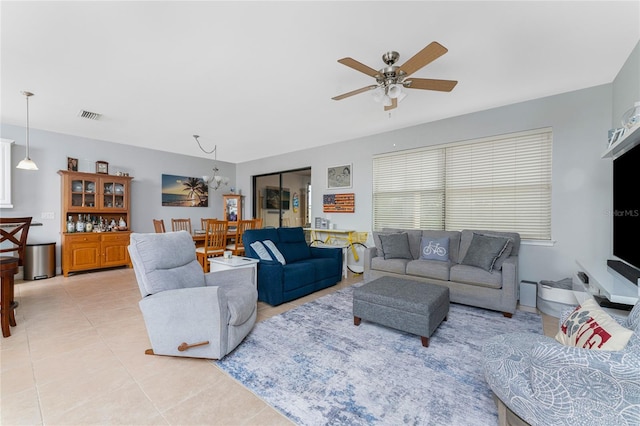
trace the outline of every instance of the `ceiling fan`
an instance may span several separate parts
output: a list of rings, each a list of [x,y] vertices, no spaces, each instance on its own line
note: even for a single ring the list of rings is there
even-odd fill
[[[339,59],[338,62],[349,67],[375,78],[376,84],[371,85],[333,97],[332,100],[341,100],[351,96],[371,90],[375,100],[383,103],[385,111],[396,108],[398,104],[406,95],[402,88],[412,89],[431,90],[449,92],[456,86],[457,81],[449,80],[414,78],[409,78],[409,76],[446,53],[448,49],[434,41],[428,45],[400,66],[395,65],[400,56],[398,52],[392,51],[383,54],[382,59],[387,66],[377,71],[349,57]]]

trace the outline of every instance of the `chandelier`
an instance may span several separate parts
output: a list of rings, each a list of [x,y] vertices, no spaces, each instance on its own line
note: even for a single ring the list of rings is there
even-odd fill
[[[209,154],[214,154],[214,158],[213,175],[211,176],[206,175],[202,176],[203,181],[212,189],[217,190],[223,185],[228,185],[229,181],[229,177],[219,176],[219,170],[216,164],[217,160],[217,145],[210,151],[205,150],[200,143],[198,139],[200,135],[193,135],[199,147],[204,153]]]

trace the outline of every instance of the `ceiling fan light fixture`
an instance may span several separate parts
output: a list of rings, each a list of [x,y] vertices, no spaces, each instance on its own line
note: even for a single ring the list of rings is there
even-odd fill
[[[383,87],[382,86],[378,86],[377,88],[372,90],[371,92],[373,99],[377,102],[382,102],[383,98],[385,95],[385,91]]]
[[[393,99],[398,98],[402,93],[402,86],[399,84],[390,84],[388,88],[388,96]]]
[[[370,90],[375,102],[383,103],[385,111],[396,108],[398,104],[406,95],[404,88],[410,89],[427,90],[449,92],[455,87],[458,82],[454,80],[450,80],[415,78],[409,77],[414,73],[448,52],[446,48],[437,42],[433,41],[401,65],[396,65],[400,55],[395,51],[388,51],[381,57],[386,67],[376,70],[349,57],[341,58],[338,62],[375,79],[376,84],[348,92],[332,98],[334,100],[341,100]]]

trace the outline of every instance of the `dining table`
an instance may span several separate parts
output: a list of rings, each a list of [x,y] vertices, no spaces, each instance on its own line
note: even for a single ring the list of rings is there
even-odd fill
[[[205,230],[196,230],[191,234],[196,246],[196,247],[200,247],[204,246],[205,242],[206,232]],[[232,243],[235,238],[236,234],[236,228],[229,228],[227,232],[227,244]]]

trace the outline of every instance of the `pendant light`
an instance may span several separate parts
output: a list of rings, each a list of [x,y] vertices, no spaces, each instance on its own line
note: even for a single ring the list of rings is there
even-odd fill
[[[209,151],[205,150],[200,143],[198,138],[201,137],[198,135],[193,135],[199,147],[204,153],[209,154],[214,154],[214,159],[213,176],[206,175],[202,176],[203,181],[210,187],[215,190],[219,189],[221,185],[228,185],[229,181],[229,178],[222,176],[218,174],[219,170],[216,164],[217,160],[217,145],[215,145],[213,149]]]
[[[27,103],[26,112],[26,154],[25,158],[18,163],[17,168],[27,170],[38,170],[38,168],[34,161],[31,160],[29,156],[30,151],[29,138],[29,97],[34,95],[33,93],[26,91],[21,92],[26,98],[26,105]]]

